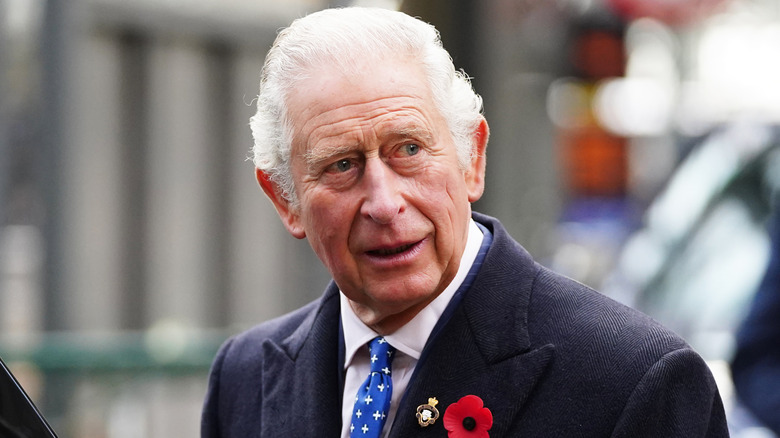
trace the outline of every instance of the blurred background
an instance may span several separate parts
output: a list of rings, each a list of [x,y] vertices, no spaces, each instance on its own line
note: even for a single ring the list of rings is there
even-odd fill
[[[685,337],[709,362],[717,378],[735,437],[773,437],[736,400],[727,365],[734,353],[734,336],[768,264],[770,246],[765,225],[780,192],[780,163],[777,126],[780,121],[780,3],[776,0],[438,0],[422,1],[207,0],[0,0],[0,357],[11,366],[52,425],[64,437],[152,437],[197,436],[208,367],[220,343],[231,334],[291,310],[319,296],[329,277],[306,243],[289,237],[256,183],[248,156],[252,141],[248,125],[264,55],[279,29],[298,16],[329,6],[359,4],[401,9],[436,25],[458,68],[466,70],[483,99],[491,133],[486,194],[474,209],[497,216],[538,261],[656,317]]]

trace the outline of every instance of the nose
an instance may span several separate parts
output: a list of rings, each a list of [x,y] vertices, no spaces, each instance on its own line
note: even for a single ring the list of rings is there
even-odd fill
[[[388,165],[378,158],[367,159],[363,177],[363,181],[365,197],[361,206],[361,214],[380,224],[389,224],[404,208],[404,200],[402,196],[400,176],[393,171]]]

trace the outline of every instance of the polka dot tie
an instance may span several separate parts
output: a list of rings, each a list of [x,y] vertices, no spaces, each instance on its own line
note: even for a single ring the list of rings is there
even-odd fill
[[[395,351],[383,337],[376,337],[369,344],[369,353],[371,361],[371,371],[368,377],[358,391],[355,401],[350,429],[350,438],[373,438],[380,437],[389,409],[392,395],[391,364]]]

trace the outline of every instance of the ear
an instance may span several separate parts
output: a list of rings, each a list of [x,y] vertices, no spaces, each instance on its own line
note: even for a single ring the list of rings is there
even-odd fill
[[[472,134],[472,147],[471,160],[466,172],[465,177],[469,202],[474,202],[480,199],[484,191],[486,167],[486,158],[485,154],[487,146],[489,134],[489,128],[485,119],[482,116],[480,121],[477,125]]]
[[[272,202],[284,225],[288,232],[295,238],[301,239],[306,237],[305,230],[301,221],[298,208],[294,208],[282,194],[282,190],[270,179],[269,175],[260,169],[256,168],[255,170],[257,181],[267,196]]]

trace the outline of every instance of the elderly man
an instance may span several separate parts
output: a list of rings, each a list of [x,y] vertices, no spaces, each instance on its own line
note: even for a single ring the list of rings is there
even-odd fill
[[[321,11],[296,21],[280,33],[264,64],[257,113],[252,119],[256,176],[290,234],[306,239],[334,278],[321,299],[288,315],[260,325],[225,342],[214,363],[203,414],[203,437],[405,437],[409,436],[578,437],[719,437],[728,435],[719,393],[705,363],[684,341],[649,318],[536,264],[496,219],[471,212],[470,204],[483,194],[488,126],[481,113],[481,102],[464,75],[456,72],[433,27],[397,11],[350,8]]]

